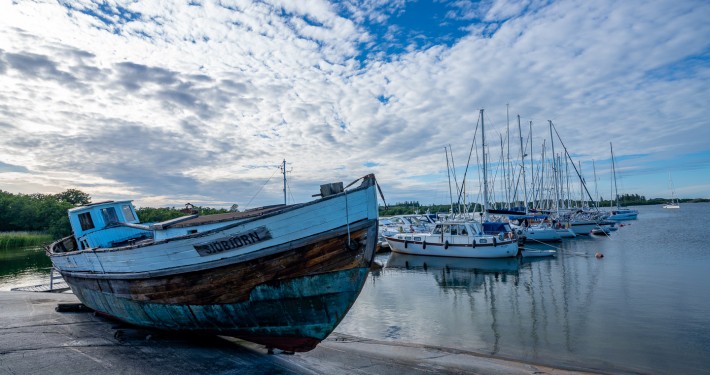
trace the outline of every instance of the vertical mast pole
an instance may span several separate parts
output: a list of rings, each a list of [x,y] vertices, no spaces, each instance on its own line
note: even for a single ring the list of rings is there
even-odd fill
[[[612,144],[610,141],[610,146],[612,161],[612,167],[614,188],[616,204],[617,210],[619,207],[619,203],[618,188],[616,180],[615,167],[615,163]]]
[[[530,121],[529,124],[530,149],[530,159],[531,181],[531,186],[532,204],[532,208],[535,208],[535,199],[536,195],[535,188],[535,174],[534,163],[533,144],[532,125],[532,121]]]
[[[524,195],[524,201],[525,213],[528,214],[528,205],[527,188],[526,184],[525,161],[525,151],[523,147],[523,139],[521,130],[520,115],[517,116],[518,121],[518,125],[520,141],[521,157],[521,166],[522,170],[521,172],[523,177]]]
[[[481,125],[482,133],[483,167],[483,179],[484,179],[483,183],[484,189],[483,206],[483,210],[482,223],[485,217],[487,219],[488,197],[487,170],[486,146],[485,139],[484,116],[484,109],[480,109]]]
[[[454,214],[453,195],[452,196],[451,183],[450,168],[449,163],[448,150],[446,146],[445,147],[446,158],[447,166],[447,174],[449,183],[450,197],[450,210],[452,215]]]
[[[553,164],[554,183],[555,187],[555,194],[556,200],[555,204],[558,215],[559,213],[559,199],[560,201],[559,195],[557,175],[557,167],[554,166],[556,155],[555,157],[554,144],[554,137],[552,131],[552,124],[551,120],[548,120],[549,124],[551,139],[552,156]]]

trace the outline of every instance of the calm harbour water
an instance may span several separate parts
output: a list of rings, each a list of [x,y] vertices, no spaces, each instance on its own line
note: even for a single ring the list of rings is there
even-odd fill
[[[610,237],[586,236],[554,245],[560,247],[557,257],[529,262],[516,259],[486,260],[413,256],[385,253],[376,258],[385,268],[371,274],[359,298],[336,331],[367,338],[442,346],[560,366],[572,366],[618,373],[710,374],[710,248],[707,225],[710,220],[710,204],[685,204],[678,210],[669,210],[656,206],[639,207],[639,219],[628,222]],[[51,264],[41,248],[28,249],[0,249],[0,290],[7,291],[13,287],[40,284],[47,281]],[[597,251],[606,255],[603,259],[594,258]]]
[[[710,248],[707,225],[710,221],[710,204],[685,204],[677,211],[654,206],[639,207],[639,220],[628,221],[609,237],[586,236],[561,242],[557,257],[529,262],[515,259],[485,260],[412,256],[388,253],[378,256],[377,261],[386,267],[371,274],[358,300],[338,328],[338,332],[369,338],[449,347],[547,364],[579,367],[619,373],[710,374]],[[605,254],[603,259],[594,258],[597,251]]]

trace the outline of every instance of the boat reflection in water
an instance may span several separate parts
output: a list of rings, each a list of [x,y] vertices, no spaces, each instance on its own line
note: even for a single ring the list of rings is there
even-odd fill
[[[387,268],[397,268],[432,273],[438,285],[442,288],[459,288],[473,291],[485,284],[486,279],[492,276],[497,281],[506,282],[509,275],[518,276],[520,264],[518,258],[461,258],[411,255],[392,253],[387,262]]]

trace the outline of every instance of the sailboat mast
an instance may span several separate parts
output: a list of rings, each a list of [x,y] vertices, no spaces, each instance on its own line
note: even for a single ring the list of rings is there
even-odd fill
[[[524,201],[525,213],[528,214],[528,205],[527,188],[526,184],[525,163],[525,155],[526,157],[525,151],[523,147],[523,140],[521,128],[520,115],[517,115],[518,122],[519,136],[520,140],[521,164],[522,171],[521,171],[523,179],[524,195]]]
[[[511,194],[513,182],[512,179],[512,174],[510,154],[510,132],[509,109],[509,104],[506,104],[506,114],[507,128],[506,133],[507,141],[506,139],[507,151],[507,156],[506,163],[503,164],[507,166],[507,168],[503,168],[506,170],[506,185],[507,207],[509,210],[511,206],[511,202],[513,198]]]
[[[551,139],[552,157],[553,163],[554,184],[555,188],[556,200],[555,204],[558,215],[559,213],[559,203],[560,199],[559,194],[558,183],[557,168],[554,164],[555,164],[555,159],[556,159],[554,147],[554,137],[552,131],[552,124],[551,120],[548,120],[549,124]]]
[[[484,109],[480,109],[481,125],[481,129],[482,143],[483,165],[483,183],[484,191],[483,204],[483,208],[482,223],[486,217],[487,219],[488,197],[487,171],[487,166],[486,147],[485,138],[484,115]]]
[[[583,188],[585,180],[582,176],[581,161],[578,161],[578,167],[580,175],[580,208],[584,208],[585,206],[584,201],[584,197]]]
[[[612,161],[612,167],[613,177],[614,189],[616,204],[617,210],[619,207],[619,202],[618,189],[616,180],[615,167],[615,163],[612,144],[610,141],[610,146]]]
[[[448,150],[446,146],[445,147],[446,159],[447,167],[447,171],[448,181],[450,193],[450,209],[452,216],[454,213],[453,197],[452,193],[451,186],[451,181],[450,170],[449,161]]]
[[[532,208],[535,208],[535,176],[534,161],[533,146],[532,125],[532,121],[530,121],[529,124],[530,151],[530,159],[531,181],[531,186],[532,204]]]
[[[597,182],[597,178],[596,171],[595,162],[593,159],[593,169],[595,185],[595,202],[595,206],[598,210],[599,195],[598,193]]]

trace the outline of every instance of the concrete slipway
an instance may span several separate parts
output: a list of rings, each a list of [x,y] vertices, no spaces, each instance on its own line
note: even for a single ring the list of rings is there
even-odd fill
[[[335,333],[311,352],[288,355],[278,351],[272,356],[261,346],[237,339],[214,336],[199,336],[158,332],[124,325],[89,312],[58,312],[54,309],[61,303],[79,303],[74,295],[63,293],[0,292],[0,374],[92,374],[329,374],[579,374],[590,373],[569,369],[561,369],[497,358],[460,350],[364,339]]]

